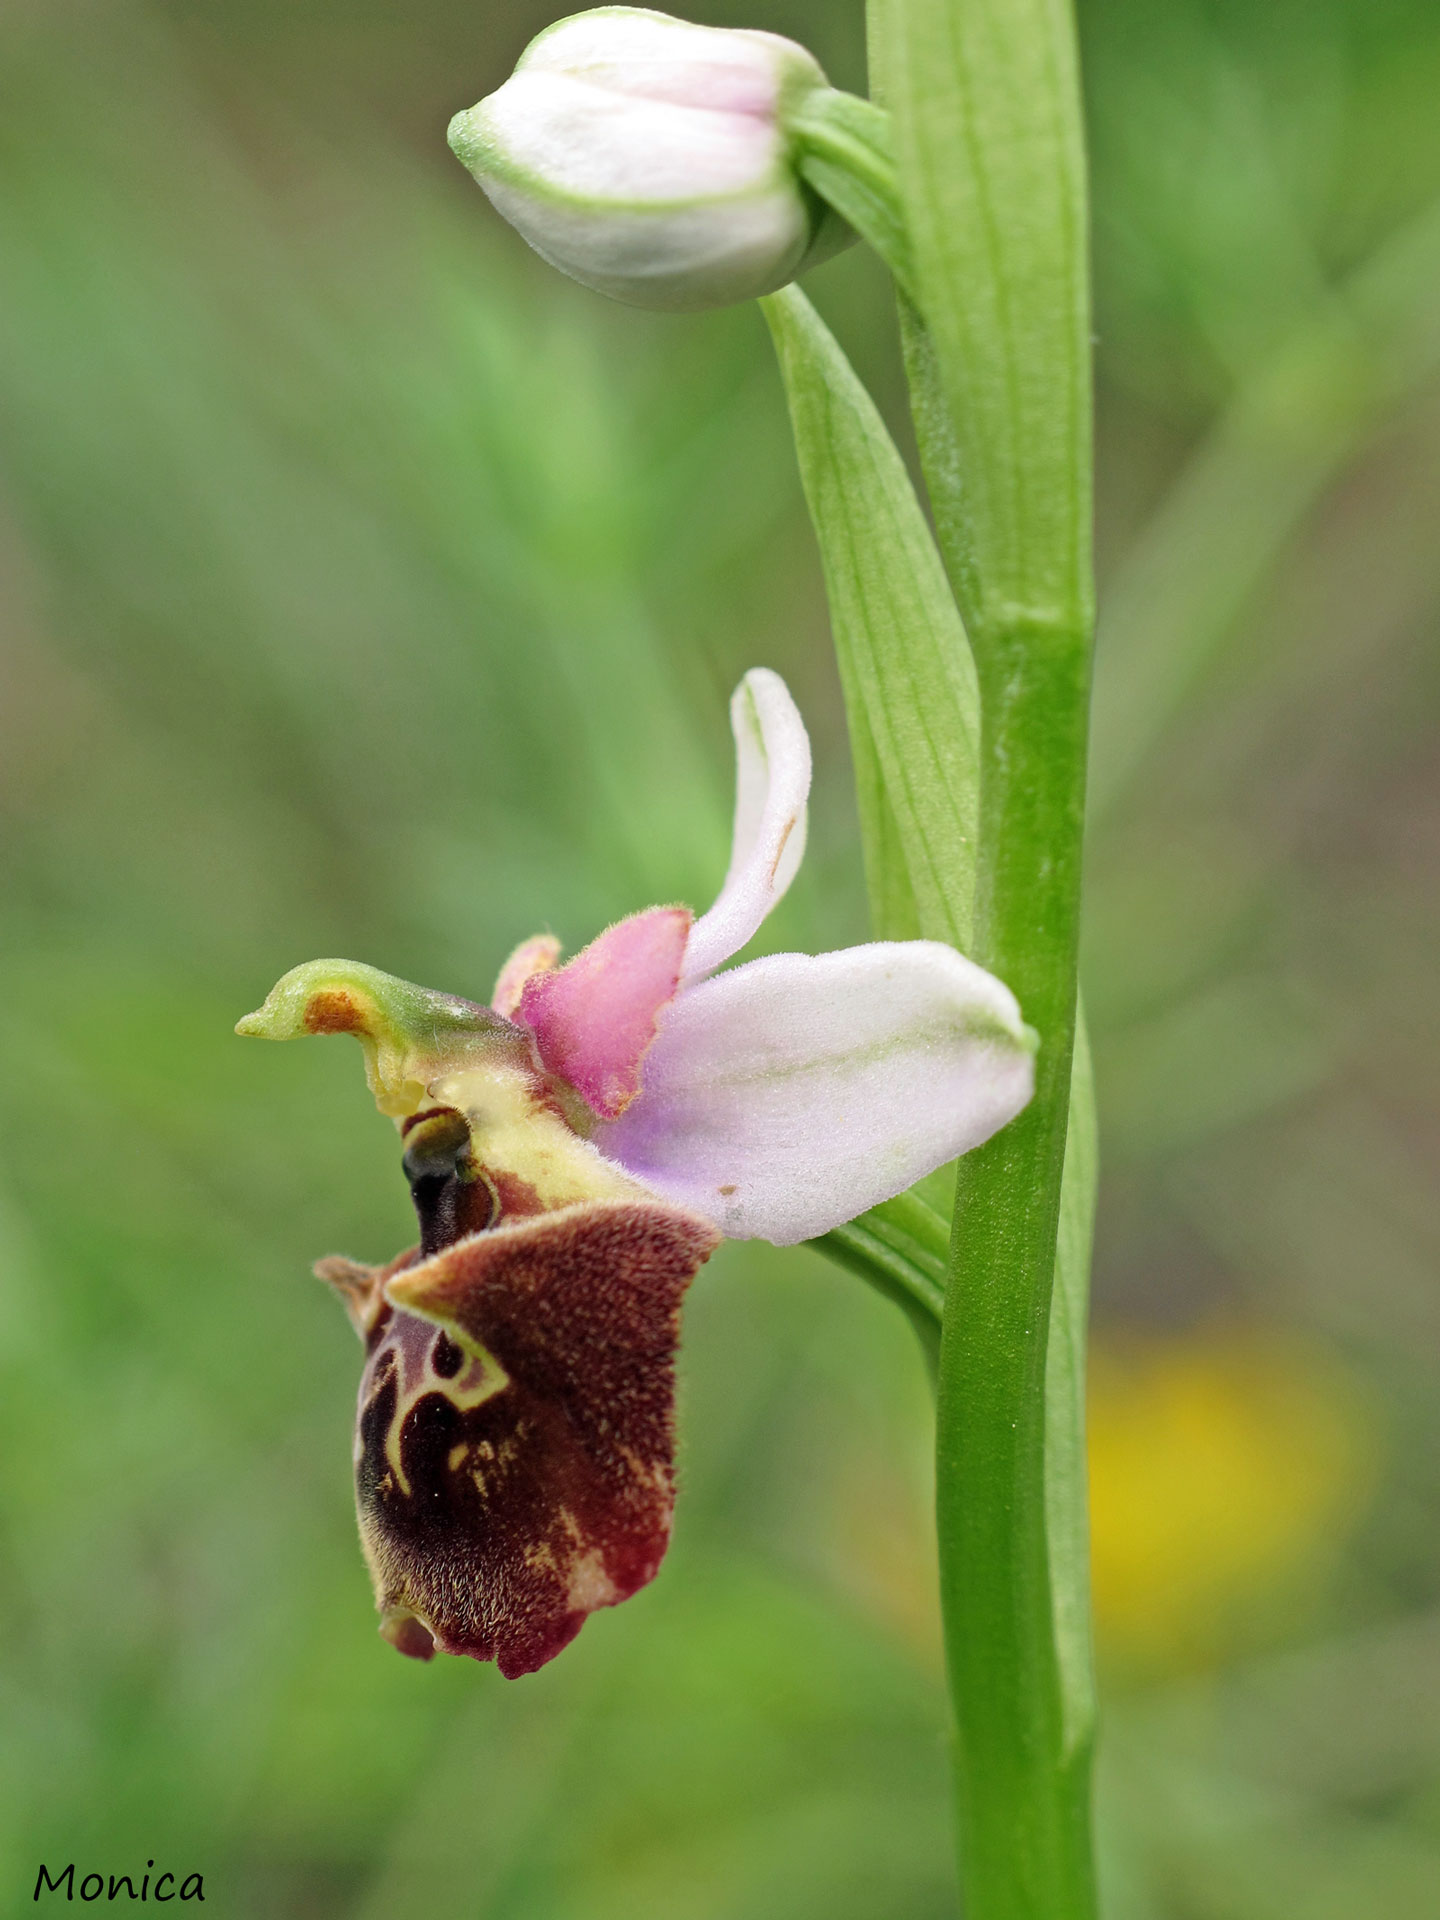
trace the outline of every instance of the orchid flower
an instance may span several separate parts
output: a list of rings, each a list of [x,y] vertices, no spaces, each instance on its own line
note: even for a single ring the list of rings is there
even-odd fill
[[[357,963],[321,960],[292,970],[237,1031],[269,1038],[348,1031],[360,1038],[378,1107],[398,1123],[421,1243],[379,1269],[332,1256],[316,1268],[339,1292],[366,1347],[355,1449],[358,1516],[385,1634],[401,1652],[428,1659],[436,1649],[496,1660],[507,1677],[538,1669],[570,1641],[591,1611],[627,1598],[654,1576],[667,1547],[673,1503],[674,1361],[684,1289],[724,1235],[789,1244],[826,1232],[988,1138],[1030,1099],[1034,1041],[1008,988],[950,947],[932,941],[880,942],[822,955],[775,954],[723,972],[789,887],[803,856],[811,762],[805,727],[781,678],[762,668],[747,674],[731,702],[738,765],[733,852],[720,897],[698,920],[686,906],[656,906],[617,923],[562,967],[558,942],[546,933],[525,941],[504,965],[488,1006],[414,986]]]

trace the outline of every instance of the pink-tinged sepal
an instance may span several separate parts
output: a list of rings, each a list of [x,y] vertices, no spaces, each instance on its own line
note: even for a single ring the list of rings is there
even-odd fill
[[[659,907],[631,916],[606,930],[562,968],[532,970],[522,987],[515,1018],[533,1032],[543,1065],[575,1088],[594,1112],[606,1120],[619,1117],[639,1093],[643,1058],[656,1037],[659,1015],[677,991],[693,917],[688,907]]]
[[[402,1652],[427,1659],[435,1649],[494,1661],[508,1678],[536,1670],[569,1643],[592,1610],[624,1600],[655,1576],[668,1542],[673,1501],[674,1361],[682,1294],[720,1237],[707,1222],[672,1206],[642,1200],[583,1203],[469,1236],[422,1261],[408,1254],[384,1270],[324,1262],[358,1324],[368,1321],[368,1356],[360,1393],[356,1449],[357,1505],[384,1634]]]
[[[796,954],[769,955],[683,990],[670,1011],[647,1063],[644,1096],[619,1120],[596,1127],[594,1143],[665,1199],[713,1218],[730,1237],[760,1237],[785,1246],[821,1234],[902,1191],[947,1161],[979,1145],[1015,1116],[1032,1096],[1035,1040],[1006,986],[945,944],[913,941],[869,945],[814,957]]]

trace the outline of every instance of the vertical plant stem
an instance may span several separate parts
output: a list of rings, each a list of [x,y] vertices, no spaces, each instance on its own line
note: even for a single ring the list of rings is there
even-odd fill
[[[942,1334],[937,1417],[937,1511],[948,1666],[956,1711],[959,1837],[963,1878],[971,1920],[1077,1920],[1094,1913],[1087,1743],[1067,1739],[1053,1592],[1047,1485],[1046,1362],[1070,1093],[1088,661],[1084,638],[1019,631],[995,655],[1009,670],[982,684],[989,738],[982,788],[982,957],[1014,990],[1041,1037],[1035,1098],[1023,1115],[959,1166],[953,1263]]]
[[[871,0],[872,71],[892,112],[897,169],[912,253],[914,308],[906,317],[916,421],[941,546],[973,646],[981,695],[981,836],[976,878],[976,956],[1011,986],[1040,1038],[1035,1099],[1018,1120],[960,1164],[937,1393],[937,1516],[948,1671],[955,1713],[958,1850],[968,1920],[1089,1920],[1096,1910],[1090,1834],[1090,1730],[1082,1472],[1078,1468],[1080,1365],[1074,1339],[1052,1344],[1050,1323],[1071,1101],[1091,637],[1089,320],[1084,157],[1073,26],[1068,0]],[[1067,1216],[1083,1225],[1094,1161],[1076,1124]],[[1068,1326],[1083,1322],[1084,1251],[1072,1230],[1063,1249]],[[1077,1086],[1077,1123],[1088,1117],[1088,1082]]]

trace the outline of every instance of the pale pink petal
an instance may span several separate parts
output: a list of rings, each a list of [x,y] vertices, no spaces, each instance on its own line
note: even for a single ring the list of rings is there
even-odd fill
[[[555,967],[561,951],[561,942],[552,935],[539,934],[522,941],[506,960],[497,979],[490,1003],[492,1010],[507,1018],[513,1017],[519,1005],[525,982],[536,972],[549,971]]]
[[[646,1063],[644,1092],[623,1117],[596,1130],[595,1144],[662,1195],[715,1221],[726,1234],[789,1244],[826,1232],[988,1138],[1024,1107],[1033,1092],[1033,1039],[1008,988],[946,945],[918,942],[878,943],[816,957],[788,954],[763,958],[684,991],[666,1011]]]
[[[533,1031],[544,1066],[574,1085],[594,1111],[609,1120],[622,1113],[639,1091],[641,1063],[656,1034],[657,1015],[675,994],[693,915],[687,907],[660,907],[637,914],[609,928],[561,969],[534,971],[524,985],[515,1017]]]
[[[747,673],[732,698],[731,715],[737,754],[736,800],[731,862],[722,890],[714,905],[694,926],[685,958],[684,978],[697,982],[745,946],[790,886],[804,853],[811,768],[810,747],[804,724],[783,680],[769,669],[757,668]]]

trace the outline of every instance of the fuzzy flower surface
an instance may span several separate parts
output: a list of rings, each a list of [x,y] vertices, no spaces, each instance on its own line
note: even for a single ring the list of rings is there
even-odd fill
[[[380,1268],[333,1256],[316,1269],[340,1294],[366,1349],[355,1444],[357,1507],[384,1633],[401,1652],[428,1659],[435,1649],[495,1660],[510,1677],[537,1669],[571,1640],[590,1612],[629,1597],[656,1574],[669,1538],[674,1492],[674,1362],[684,1290],[724,1235],[790,1244],[828,1231],[990,1137],[1029,1101],[1034,1041],[1008,988],[950,947],[932,942],[874,943],[823,955],[776,954],[724,971],[789,887],[803,857],[811,763],[806,730],[782,680],[760,668],[748,673],[732,700],[738,779],[732,857],[719,897],[701,918],[679,904],[650,908],[612,926],[566,964],[548,933],[525,941],[504,965],[488,1006],[411,985],[356,962],[320,960],[292,970],[237,1031],[274,1039],[347,1031],[360,1039],[376,1104],[399,1126],[421,1242]]]
[[[796,103],[827,84],[823,71],[804,47],[771,32],[701,26],[648,9],[610,5],[572,16],[547,28],[524,50],[513,76],[500,89],[453,118],[449,145],[500,212],[542,257],[581,283],[627,303],[662,309],[697,309],[746,299],[774,290],[854,236],[799,180],[786,121]]]

